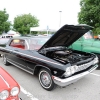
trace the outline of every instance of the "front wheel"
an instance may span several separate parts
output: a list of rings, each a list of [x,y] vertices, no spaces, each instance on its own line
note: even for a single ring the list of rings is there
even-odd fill
[[[9,64],[9,62],[7,60],[6,55],[3,55],[3,64],[8,66]]]
[[[42,87],[47,90],[50,91],[53,89],[55,84],[54,83],[52,79],[52,76],[50,71],[46,69],[41,69],[39,73],[39,81]]]

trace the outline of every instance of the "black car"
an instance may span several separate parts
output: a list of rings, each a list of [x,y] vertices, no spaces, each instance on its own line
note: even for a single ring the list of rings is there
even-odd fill
[[[85,33],[91,29],[93,27],[91,27],[87,25],[65,25],[57,31],[52,37],[37,37],[39,36],[33,37],[20,37],[12,38],[5,47],[0,47],[0,53],[4,54],[3,55],[3,62],[5,65],[9,65],[9,63],[14,65],[34,75],[38,75],[40,84],[44,89],[49,90],[49,91],[53,89],[55,85],[56,84],[62,87],[77,81],[78,80],[89,73],[94,70],[98,67],[98,59],[96,55],[89,53],[68,49],[69,46],[78,39]]]

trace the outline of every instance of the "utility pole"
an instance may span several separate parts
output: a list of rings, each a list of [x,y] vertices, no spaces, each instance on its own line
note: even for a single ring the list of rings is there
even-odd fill
[[[62,11],[59,11],[60,15],[59,26],[60,28],[61,24],[61,15]]]

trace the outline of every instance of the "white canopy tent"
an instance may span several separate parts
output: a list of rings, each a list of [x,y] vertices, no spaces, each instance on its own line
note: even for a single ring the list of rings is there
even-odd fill
[[[16,32],[12,30],[9,30],[6,35],[10,35],[17,36],[21,36],[19,32]]]
[[[47,32],[55,32],[60,28],[50,28],[46,27],[48,28],[40,27],[31,27],[30,29],[30,33],[33,31],[44,32],[44,31]]]
[[[16,32],[12,30],[10,30],[6,33],[9,34],[16,34]]]

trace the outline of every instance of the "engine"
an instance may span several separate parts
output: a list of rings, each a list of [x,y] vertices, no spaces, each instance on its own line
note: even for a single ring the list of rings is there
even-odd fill
[[[77,62],[81,60],[82,60],[82,55],[81,55],[77,53],[73,53],[72,51],[67,50],[65,51],[58,51],[54,52],[54,56],[53,56],[55,60],[62,61],[60,62],[67,63],[68,62],[73,63]]]
[[[43,51],[46,51],[44,52],[45,56],[49,57],[50,58],[60,62],[64,64],[69,63],[74,64],[81,61],[85,60],[91,57],[91,55],[89,55],[89,54],[78,51],[75,51],[74,49],[74,51],[70,49],[61,47],[62,48],[58,47],[57,48],[55,47],[51,48],[47,48]]]

